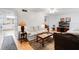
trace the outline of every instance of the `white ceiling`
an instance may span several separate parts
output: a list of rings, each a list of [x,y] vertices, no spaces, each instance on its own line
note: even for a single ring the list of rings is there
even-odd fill
[[[73,13],[79,13],[79,8],[58,8],[57,10],[59,11],[55,13],[57,15],[62,14]]]
[[[23,12],[24,13],[35,12],[41,12],[48,13],[49,11],[48,12],[47,8],[16,8],[15,10],[22,13],[22,10],[23,9],[27,10],[29,12]]]
[[[9,13],[13,11],[15,11],[21,13],[22,13],[22,10],[23,9],[28,10],[28,12],[42,12],[50,14],[49,13],[49,8],[4,8],[0,8],[0,14],[1,12],[5,13]],[[75,12],[73,13],[79,13],[79,8],[56,8],[58,12],[53,13],[56,15],[63,14]],[[55,8],[50,8],[52,10]],[[27,13],[25,12],[23,12],[23,13]],[[5,10],[6,10],[6,11],[5,12]]]
[[[0,15],[9,15],[7,14],[11,15],[15,15],[15,11],[14,13],[15,10],[12,8],[0,8]]]
[[[53,13],[56,15],[62,14],[75,12],[73,13],[79,13],[79,8],[56,8],[58,12]],[[28,12],[40,12],[49,13],[49,11],[50,13],[49,8],[16,8],[16,10],[20,11],[21,13],[22,11],[22,9],[28,10]],[[50,8],[52,10],[52,12],[54,8]]]
[[[26,10],[33,12],[46,12],[47,11],[46,8],[26,8]]]

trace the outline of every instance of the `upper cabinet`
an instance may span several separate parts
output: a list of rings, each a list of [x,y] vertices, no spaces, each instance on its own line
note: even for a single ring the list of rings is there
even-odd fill
[[[0,32],[7,30],[14,30],[16,27],[17,23],[17,19],[16,12],[14,10],[10,9],[0,9]]]
[[[14,15],[10,16],[12,15],[6,15],[4,19],[3,20],[3,30],[11,30],[15,29],[16,20],[16,16]]]

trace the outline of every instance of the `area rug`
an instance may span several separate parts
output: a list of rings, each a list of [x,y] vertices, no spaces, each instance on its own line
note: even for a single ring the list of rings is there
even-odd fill
[[[44,43],[45,43],[45,47],[42,47],[42,44],[40,42],[36,42],[36,39],[29,41],[29,43],[34,50],[53,50],[54,47],[53,46],[54,43],[52,42],[55,41],[51,38],[47,38],[49,39],[46,39]]]
[[[2,45],[1,50],[17,50],[17,48],[13,38],[13,36],[8,36],[4,37],[4,39]]]

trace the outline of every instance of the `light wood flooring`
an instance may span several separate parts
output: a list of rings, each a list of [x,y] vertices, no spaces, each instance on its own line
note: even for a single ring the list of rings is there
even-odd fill
[[[29,42],[25,42],[25,41],[21,43],[20,41],[17,41],[17,46],[18,50],[32,50],[34,49],[30,46]]]
[[[23,41],[22,43],[19,41],[15,42],[17,43],[17,46],[18,50],[34,50],[30,44],[28,43],[30,42]],[[53,43],[51,43],[44,47],[42,47],[42,50],[54,50],[54,40]]]

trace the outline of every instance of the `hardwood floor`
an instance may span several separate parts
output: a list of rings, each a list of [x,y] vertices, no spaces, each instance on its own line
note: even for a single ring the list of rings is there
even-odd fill
[[[17,43],[18,47],[17,45],[18,50],[32,50],[34,49],[30,46],[29,42],[22,41],[24,42],[17,41]]]
[[[18,50],[35,50],[30,44],[29,42],[23,41],[22,43],[19,41],[15,42],[17,43],[17,46]],[[38,50],[54,50],[54,40],[53,42],[49,44],[44,47],[43,47],[40,49]]]
[[[6,31],[8,32],[4,32],[6,33],[5,36],[9,36],[9,35],[13,36],[15,43],[17,47],[17,50],[54,50],[54,40],[53,42],[48,44],[44,47],[39,47],[42,45],[36,42],[31,42],[34,44],[32,45],[31,46],[30,42],[26,42],[24,40],[21,44],[20,41],[18,41],[15,37],[14,33],[16,32],[12,31]],[[3,38],[1,42],[0,40],[0,49],[1,47],[3,42]],[[33,49],[35,48],[40,48],[38,49]],[[33,39],[31,38],[30,38],[31,40]],[[1,38],[1,37],[0,36],[0,38]],[[34,47],[35,46],[37,47]]]

